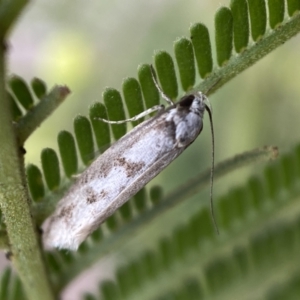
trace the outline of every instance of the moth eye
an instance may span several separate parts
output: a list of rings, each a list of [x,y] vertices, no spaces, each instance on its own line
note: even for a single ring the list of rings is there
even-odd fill
[[[180,100],[179,105],[182,107],[190,107],[192,104],[195,98],[195,96],[193,95],[188,95],[184,97]]]
[[[178,141],[179,141],[180,144],[185,144],[186,140],[187,140],[186,137],[182,136],[183,137],[180,137]]]

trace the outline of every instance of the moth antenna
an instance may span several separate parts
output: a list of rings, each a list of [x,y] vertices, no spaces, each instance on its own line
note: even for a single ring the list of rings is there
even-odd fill
[[[106,119],[100,118],[94,118],[95,120],[99,120],[105,123],[112,124],[122,124],[128,122],[136,121],[156,111],[164,111],[164,105],[156,105],[135,116],[134,117],[123,120],[115,121],[111,121]]]
[[[151,64],[150,67],[152,78],[157,89],[161,95],[163,99],[165,99],[170,105],[174,105],[174,102],[164,93],[162,89],[159,85],[156,78],[155,73],[154,67]]]
[[[215,229],[217,233],[218,235],[219,233],[219,231],[215,216],[214,210],[213,199],[213,193],[214,175],[215,155],[215,145],[214,132],[212,116],[212,112],[210,107],[206,104],[205,105],[206,109],[209,115],[211,132],[212,140],[212,159],[211,167],[210,186],[210,205],[211,213]]]

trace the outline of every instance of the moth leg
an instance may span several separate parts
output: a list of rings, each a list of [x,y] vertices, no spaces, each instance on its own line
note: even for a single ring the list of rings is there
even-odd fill
[[[160,94],[162,98],[166,100],[166,102],[170,105],[174,105],[174,103],[163,91],[159,85],[155,76],[155,72],[153,67],[154,66],[150,65],[151,74],[155,85]]]
[[[116,121],[112,121],[100,118],[94,118],[96,119],[106,123],[113,124],[120,124],[128,122],[136,121],[156,111],[158,111],[160,112],[164,110],[164,105],[156,105],[135,116],[134,117],[123,120]]]
[[[75,174],[71,175],[71,178],[75,180],[76,179],[78,179],[81,175],[83,173],[77,173],[79,174]]]

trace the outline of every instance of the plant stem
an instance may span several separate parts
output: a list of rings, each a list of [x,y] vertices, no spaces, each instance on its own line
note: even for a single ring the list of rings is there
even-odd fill
[[[0,48],[0,139],[1,143],[0,154],[0,207],[6,223],[7,232],[10,244],[10,250],[12,254],[11,259],[20,277],[29,300],[49,300],[54,299],[47,276],[35,230],[35,226],[31,214],[31,208],[25,181],[24,167],[21,152],[17,145],[15,133],[13,126],[9,100],[6,95],[5,86],[5,48],[2,41]]]
[[[28,4],[29,0],[12,0],[8,1],[0,1],[0,37],[3,38],[7,35],[7,33],[11,27],[16,21],[16,19],[19,15],[24,9],[24,7]]]
[[[46,95],[43,99],[30,110],[26,112],[26,114],[17,122],[16,127],[19,145],[23,145],[26,140],[39,125],[60,105],[70,92],[69,88],[65,86],[55,86],[50,93]]]
[[[289,19],[279,27],[273,30],[269,30],[262,39],[257,42],[253,45],[249,44],[248,48],[243,52],[236,56],[232,56],[228,63],[224,66],[215,70],[209,77],[198,85],[193,88],[191,92],[194,91],[205,91],[210,89],[208,94],[212,94],[213,92],[217,90],[227,82],[268,54],[278,47],[283,44],[294,36],[299,33],[300,29],[300,13]]]

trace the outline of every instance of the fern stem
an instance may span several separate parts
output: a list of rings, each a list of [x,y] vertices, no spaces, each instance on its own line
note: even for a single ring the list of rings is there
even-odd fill
[[[0,37],[3,38],[6,34],[7,32],[13,24],[18,16],[30,0],[13,0],[11,1],[0,1]]]
[[[5,88],[5,48],[2,43],[0,46],[0,107],[0,139],[1,143],[0,154],[0,205],[2,213],[5,219],[7,232],[10,244],[10,250],[12,254],[11,259],[23,283],[28,299],[34,300],[45,299],[53,299],[52,293],[46,273],[35,230],[35,226],[31,216],[30,202],[26,186],[23,164],[22,154],[17,145],[14,129],[12,123],[12,117],[10,109],[11,106],[8,100]]]
[[[23,144],[30,135],[63,101],[71,91],[65,86],[55,86],[50,93],[46,96],[36,105],[30,110],[20,119],[16,125],[16,129],[18,138],[19,145],[23,145]]]
[[[297,14],[278,27],[274,30],[269,30],[262,39],[253,45],[251,45],[241,54],[236,56],[232,56],[228,63],[221,68],[215,70],[212,75],[195,87],[192,91],[204,91],[208,89],[217,79],[221,78],[219,82],[210,90],[210,94],[212,93],[222,86],[232,78],[236,76],[272,51],[279,46],[283,44],[288,40],[297,34],[300,30],[300,14]]]

